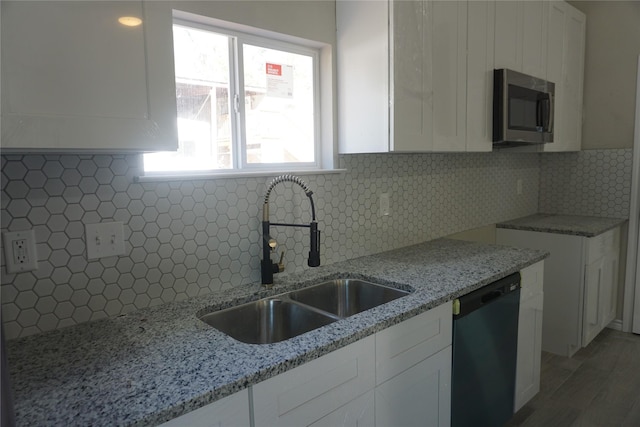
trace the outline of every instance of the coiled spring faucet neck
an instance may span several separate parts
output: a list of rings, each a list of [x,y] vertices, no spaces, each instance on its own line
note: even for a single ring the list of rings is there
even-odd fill
[[[284,268],[282,261],[278,264],[271,261],[271,251],[275,248],[275,243],[270,236],[270,226],[305,227],[310,228],[310,247],[308,263],[309,267],[316,267],[320,265],[320,254],[319,250],[320,242],[320,231],[318,230],[315,212],[315,207],[312,195],[313,193],[305,182],[297,176],[291,175],[282,175],[273,179],[267,187],[264,198],[263,211],[263,219],[262,223],[263,233],[262,246],[263,244],[263,258],[261,262],[261,267],[262,283],[266,285],[273,285],[273,274],[282,271]],[[269,220],[269,198],[271,193],[275,186],[283,182],[291,182],[296,184],[302,188],[309,199],[311,207],[312,220],[310,224],[289,224],[277,223],[271,224]]]
[[[312,221],[316,221],[315,209],[314,202],[312,196],[313,192],[305,182],[300,178],[296,176],[288,174],[284,174],[286,175],[281,175],[273,179],[268,186],[265,192],[264,201],[263,217],[263,221],[269,221],[269,201],[270,195],[275,186],[283,182],[291,182],[296,184],[301,187],[310,201],[311,207]]]

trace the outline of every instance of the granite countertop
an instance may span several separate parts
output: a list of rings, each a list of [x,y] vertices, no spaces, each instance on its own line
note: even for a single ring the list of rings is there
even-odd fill
[[[620,225],[628,220],[624,218],[615,218],[584,216],[568,215],[539,214],[528,216],[496,224],[497,228],[511,229],[552,233],[574,235],[588,237],[593,237],[603,233]]]
[[[301,273],[277,275],[274,288],[268,291],[258,284],[245,286],[192,299],[141,310],[114,318],[101,320],[11,341],[7,345],[18,425],[93,425],[154,425],[176,417],[300,365],[515,272],[548,256],[542,251],[443,239],[308,270]],[[231,306],[339,277],[363,279],[412,290],[412,294],[280,343],[265,345],[244,344],[233,339],[200,321],[195,313]]]

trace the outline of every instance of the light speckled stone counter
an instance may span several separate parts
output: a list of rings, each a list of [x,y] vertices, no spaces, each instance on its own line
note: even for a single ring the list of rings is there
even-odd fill
[[[575,235],[587,237],[593,237],[603,233],[620,225],[627,221],[627,219],[584,216],[543,214],[536,214],[529,216],[520,218],[496,224],[497,228],[511,229],[552,233]]]
[[[517,271],[547,257],[546,252],[441,239],[392,251],[307,270],[302,273],[276,275],[276,284],[271,291],[254,285],[142,310],[115,318],[102,320],[8,342],[10,372],[13,382],[18,425],[33,426],[91,425],[95,426],[154,425],[178,416],[302,364]],[[415,291],[410,295],[283,342],[267,345],[253,345],[240,343],[200,321],[195,314],[207,309],[219,309],[338,277],[360,278]]]

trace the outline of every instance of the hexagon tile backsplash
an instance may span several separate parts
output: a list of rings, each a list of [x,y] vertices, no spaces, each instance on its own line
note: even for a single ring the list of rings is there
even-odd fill
[[[1,231],[35,230],[39,262],[37,271],[8,275],[2,258],[1,282],[2,318],[7,336],[13,338],[105,317],[111,317],[141,308],[259,281],[261,197],[270,178],[262,177],[138,182],[133,178],[141,172],[141,155],[2,155]],[[420,242],[467,229],[538,212],[540,163],[539,154],[494,152],[457,154],[357,155],[342,156],[339,161],[346,172],[302,176],[313,190],[320,230],[322,264],[326,264]],[[121,220],[124,224],[126,255],[87,261],[84,224]],[[307,198],[299,189],[288,184],[277,186],[271,196],[271,220],[281,222],[307,222],[310,216]],[[285,262],[289,271],[304,268],[308,242],[307,231],[274,228],[274,236],[286,249]],[[391,215],[379,216],[379,194],[390,193]],[[523,179],[523,195],[516,195],[516,179]]]
[[[631,174],[633,158],[631,149],[612,149],[608,150],[587,150],[579,152],[545,154],[541,155],[540,190],[540,212],[563,214],[577,214],[581,215],[626,218],[629,214],[631,187]]]

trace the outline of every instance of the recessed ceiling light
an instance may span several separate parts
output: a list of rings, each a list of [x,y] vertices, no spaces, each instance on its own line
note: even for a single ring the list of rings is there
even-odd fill
[[[133,27],[138,26],[142,24],[142,20],[140,18],[136,17],[127,16],[123,16],[118,19],[119,23],[123,25]]]

